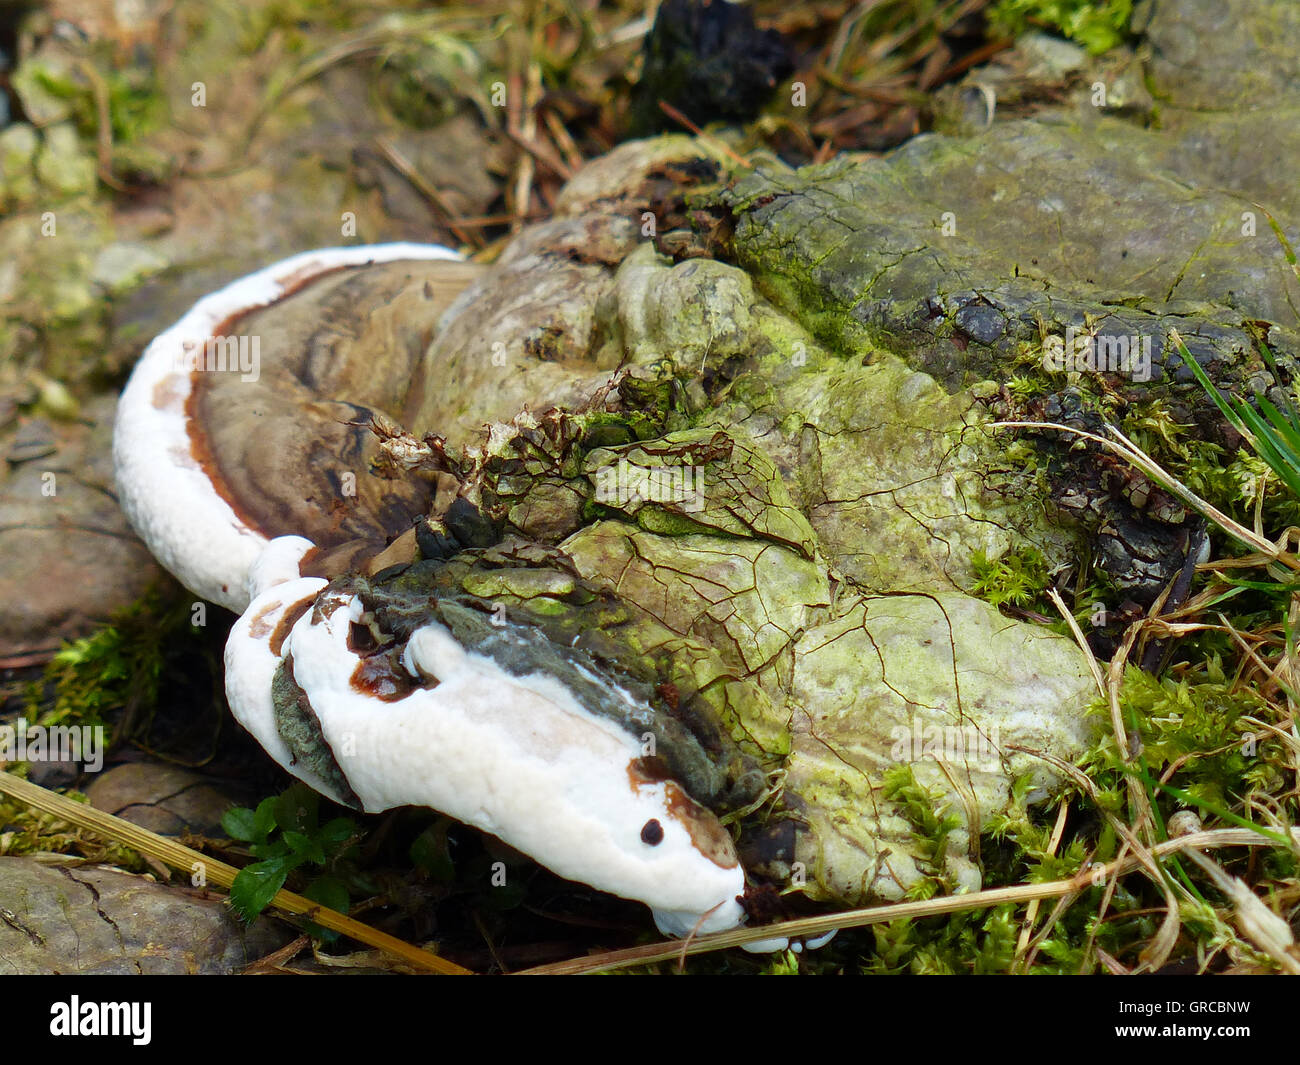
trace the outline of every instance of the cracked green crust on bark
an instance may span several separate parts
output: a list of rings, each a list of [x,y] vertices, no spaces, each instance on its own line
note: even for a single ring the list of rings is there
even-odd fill
[[[847,904],[904,896],[924,877],[971,889],[980,882],[973,841],[1023,777],[1038,796],[1060,786],[1059,765],[1084,752],[1095,730],[1086,712],[1096,693],[1084,656],[1071,641],[1015,620],[972,596],[975,558],[1035,547],[1051,570],[1074,559],[1075,535],[1034,452],[986,429],[999,383],[1042,357],[1043,340],[1072,326],[1108,335],[1152,336],[1153,391],[1180,387],[1186,371],[1169,360],[1163,337],[1171,327],[1226,381],[1258,376],[1252,347],[1261,330],[1284,360],[1296,350],[1295,333],[1276,324],[1295,296],[1275,244],[1239,233],[1243,196],[1190,187],[1150,155],[1171,150],[1112,118],[1083,126],[1065,120],[1001,124],[980,138],[922,137],[884,159],[845,159],[795,172],[769,161],[695,200],[725,207],[736,225],[727,261],[668,258],[624,224],[647,208],[629,175],[665,161],[665,141],[623,146],[597,165],[621,182],[608,200],[585,178],[567,192],[553,255],[540,228],[461,300],[440,346],[486,353],[509,314],[551,330],[535,368],[554,395],[571,390],[557,413],[537,404],[465,454],[472,495],[522,541],[401,572],[402,593],[473,601],[476,612],[503,603],[512,621],[543,627],[558,647],[574,642],[645,687],[656,710],[676,709],[740,754],[722,759],[746,789],[698,783],[725,810],[767,800],[740,825],[747,870],[789,884],[802,869],[808,895]],[[902,766],[960,821],[941,854],[930,853],[888,788],[889,771]],[[1136,223],[1159,209],[1181,220],[1154,233]],[[1119,224],[1093,201],[1123,192]],[[596,251],[574,267],[573,245],[584,233]],[[699,149],[677,137],[669,145],[688,159]],[[953,235],[941,232],[944,210],[957,216]]]
[[[1002,617],[994,607],[971,597],[949,594],[857,598],[800,642],[791,683],[792,751],[785,764],[788,803],[810,830],[797,835],[794,857],[808,866],[814,896],[860,902],[874,896],[897,899],[922,877],[936,874],[935,862],[917,851],[910,824],[882,794],[887,772],[909,762],[918,784],[943,798],[960,818],[960,828],[949,837],[947,872],[951,886],[979,887],[965,851],[986,817],[1006,802],[1008,781],[1028,776],[1038,790],[1052,788],[1059,779],[1048,763],[1028,752],[1056,754],[1085,747],[1094,728],[1082,713],[1062,714],[1062,707],[1083,708],[1095,689],[1085,661],[1071,642],[1039,628]]]
[[[553,648],[575,647],[653,706],[660,749],[696,796],[723,811],[758,807],[740,822],[747,869],[785,883],[802,867],[808,895],[848,903],[903,896],[926,876],[968,889],[980,881],[971,842],[1024,775],[1042,795],[1061,784],[1053,764],[1082,754],[1093,730],[1085,711],[1096,693],[1082,653],[1071,643],[971,598],[974,559],[1033,544],[1053,567],[1073,558],[1073,532],[1058,523],[1042,469],[986,429],[993,387],[982,379],[1022,344],[1017,329],[1040,316],[1102,308],[1125,327],[1154,312],[1139,299],[1102,304],[1087,286],[1056,285],[1045,301],[1042,280],[998,274],[1000,254],[975,243],[890,259],[888,226],[908,222],[897,205],[874,201],[896,160],[827,167],[781,178],[809,188],[762,204],[770,174],[744,176],[733,188],[738,263],[665,257],[593,205],[564,219],[559,252],[532,233],[461,298],[434,348],[455,344],[486,384],[470,405],[489,402],[487,384],[517,372],[485,357],[508,322],[549,322],[547,348],[511,354],[536,368],[559,410],[534,405],[465,451],[460,469],[473,499],[510,534],[504,544],[378,576],[375,591],[452,625],[469,644],[492,642],[482,620],[502,606],[509,623],[539,632]],[[916,272],[922,260],[968,282],[979,268],[1023,305],[952,296],[934,319],[913,317],[878,333],[845,311],[884,291],[888,314],[913,313],[930,276]],[[931,854],[887,789],[887,769],[903,766],[961,821],[942,855]],[[1249,340],[1220,305],[1159,304],[1157,318],[1178,322],[1225,359]],[[831,241],[809,278],[819,295],[778,307],[764,262],[745,260],[766,227],[786,275],[798,270],[817,238]],[[843,235],[870,211],[887,216],[849,248]],[[604,240],[576,272],[571,251],[583,234]],[[1068,131],[1048,130],[1040,144],[1069,147]],[[534,641],[531,658],[564,669]],[[607,209],[636,217],[626,197]],[[624,147],[621,162],[634,169],[636,146]],[[870,268],[877,236],[882,270]],[[673,737],[672,721],[697,739]],[[824,209],[799,219],[810,201]]]
[[[1296,289],[1280,248],[1267,232],[1243,234],[1243,212],[1259,210],[1249,197],[1210,187],[1191,187],[1176,174],[1153,167],[1151,136],[1118,119],[1102,118],[1088,126],[1068,121],[1006,121],[978,137],[921,136],[882,159],[839,158],[822,166],[792,171],[773,159],[763,161],[718,197],[735,215],[734,259],[754,278],[757,289],[837,351],[884,345],[954,389],[981,379],[1006,380],[1018,360],[1069,327],[1094,329],[1102,336],[1150,335],[1154,375],[1190,383],[1190,372],[1170,359],[1164,337],[1177,327],[1198,360],[1230,364],[1252,351],[1249,320],[1291,321]],[[1300,350],[1294,330],[1273,323],[1268,338],[1285,355]],[[1152,226],[1156,219],[1176,218],[1176,224]]]

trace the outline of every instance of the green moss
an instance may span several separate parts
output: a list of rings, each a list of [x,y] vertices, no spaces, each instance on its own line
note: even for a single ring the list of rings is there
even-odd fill
[[[1024,608],[1039,604],[1049,582],[1048,566],[1043,554],[1032,545],[1021,543],[998,559],[989,559],[983,551],[975,551],[972,562],[976,580],[970,593],[997,607],[1008,605]]]
[[[444,34],[426,33],[392,46],[382,59],[376,76],[377,90],[386,105],[400,121],[417,128],[432,128],[454,116],[464,98],[480,104],[478,87],[484,80],[480,62],[473,49],[465,42]]]
[[[598,414],[590,417],[584,426],[583,446],[590,450],[603,447],[615,447],[625,445],[639,439],[627,418],[612,414]]]
[[[1133,4],[1132,0],[998,0],[987,12],[991,30],[998,35],[1019,36],[1033,25],[1053,28],[1080,44],[1093,54],[1100,54],[1122,43],[1128,35]]]
[[[718,536],[726,538],[729,534],[695,521],[684,514],[671,511],[653,504],[646,504],[636,512],[636,521],[639,527],[653,533],[669,536],[702,535]]]
[[[936,806],[935,796],[916,782],[910,763],[891,768],[885,775],[882,787],[884,797],[898,805],[900,811],[913,827],[913,834],[918,844],[917,854],[937,872],[942,869],[949,834],[961,824],[960,819],[943,806]]]
[[[114,865],[136,872],[144,872],[148,866],[137,852],[118,843],[108,842],[71,826],[60,817],[39,811],[18,801],[0,797],[0,856],[55,853],[77,855],[90,861]],[[70,790],[64,797],[78,803],[88,803],[86,795]],[[26,777],[26,766],[10,767],[7,771],[19,777]]]
[[[1209,657],[1196,672],[1184,671],[1182,676],[1158,678],[1136,669],[1126,673],[1121,693],[1121,710],[1141,742],[1141,759],[1150,775],[1165,778],[1207,816],[1238,804],[1242,796],[1257,790],[1278,793],[1288,772],[1283,747],[1268,733],[1260,733],[1250,720],[1268,716],[1264,699],[1250,688],[1238,686],[1225,675],[1218,657]],[[1104,745],[1090,758],[1093,769],[1123,771],[1111,743]],[[1182,803],[1165,792],[1155,796],[1170,814]],[[1300,808],[1292,812],[1300,820]]]
[[[154,67],[110,65],[106,60],[97,74],[105,95],[112,136],[115,143],[128,143],[158,128],[165,117],[166,105]],[[85,78],[76,78],[53,66],[33,66],[28,73],[32,85],[52,98],[65,101],[81,132],[89,137],[95,134],[99,123],[98,105],[94,89]]]
[[[325,26],[343,30],[354,23],[355,16],[349,4],[341,4],[328,0],[272,0],[254,5],[241,5],[239,10],[238,46],[245,55],[253,55],[266,48],[273,34],[281,35],[289,52],[300,52],[308,42],[308,29]]]
[[[1005,906],[986,911],[974,911],[943,922],[921,922],[921,926],[936,925],[933,932],[912,922],[900,921],[873,927],[877,955],[864,967],[865,971],[880,974],[909,972],[916,975],[990,974],[1009,972],[1020,927],[1013,907]]]
[[[198,676],[194,666],[205,652],[195,641],[201,630],[193,625],[193,605],[188,598],[179,601],[166,598],[163,592],[156,589],[131,606],[116,613],[109,622],[90,635],[75,641],[58,650],[45,672],[43,685],[34,685],[28,692],[28,717],[35,725],[79,725],[132,728],[150,719],[159,705],[160,693],[166,685],[187,684]]]
[[[560,618],[572,612],[572,606],[551,597],[542,595],[534,597],[528,600],[528,611],[536,616]]]
[[[776,306],[791,314],[820,344],[842,355],[878,347],[876,340],[863,325],[852,318],[843,304],[826,298],[826,289],[805,271],[799,258],[779,255],[777,249],[758,251],[752,241],[741,246],[740,265],[750,274],[758,291]]]
[[[1148,779],[1166,778],[1179,795],[1154,787],[1148,789],[1160,826],[1187,798],[1208,827],[1227,826],[1248,809],[1244,797],[1269,792],[1269,809],[1285,823],[1295,823],[1299,811],[1294,796],[1284,797],[1288,762],[1283,745],[1256,731],[1249,719],[1266,715],[1266,704],[1254,690],[1236,685],[1212,658],[1199,671],[1162,679],[1131,669],[1121,691],[1121,708],[1142,750],[1137,763]],[[873,929],[874,943],[858,955],[863,971],[885,973],[1032,972],[1052,975],[1097,971],[1099,949],[1126,965],[1138,965],[1141,952],[1157,933],[1164,911],[1159,890],[1139,876],[1112,882],[1100,877],[1082,889],[1046,928],[1041,911],[1035,932],[1043,934],[1032,959],[1017,960],[1014,949],[1024,911],[1008,909],[974,911],[945,918],[893,922]],[[1015,782],[1007,809],[986,823],[979,847],[986,884],[1041,883],[1063,880],[1119,857],[1119,840],[1111,818],[1131,824],[1134,812],[1128,808],[1130,772],[1107,736],[1084,762],[1092,787],[1062,799],[1068,803],[1065,837],[1054,843],[1058,809],[1028,806],[1032,786],[1029,777]],[[1165,863],[1188,890],[1179,906],[1184,938],[1173,956],[1200,949],[1203,962],[1228,945],[1243,956],[1253,956],[1215,904],[1213,890],[1190,876],[1171,858]],[[934,854],[947,843],[948,815],[903,771],[889,775],[886,795],[901,804],[917,838]],[[1216,859],[1257,883],[1294,876],[1298,861],[1286,847],[1255,851],[1249,865],[1229,851],[1216,852]],[[916,895],[927,898],[939,891],[942,882],[932,877]]]

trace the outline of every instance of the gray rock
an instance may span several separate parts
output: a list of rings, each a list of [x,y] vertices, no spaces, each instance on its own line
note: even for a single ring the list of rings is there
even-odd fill
[[[221,898],[157,883],[151,879],[102,868],[47,865],[29,858],[0,857],[0,972],[12,974],[207,974],[231,974],[284,945],[295,934],[265,917],[246,928],[227,909]]]
[[[225,835],[221,825],[222,815],[236,803],[204,777],[176,766],[151,763],[130,763],[114,767],[96,777],[85,791],[91,806],[163,835],[178,835],[184,832],[212,835]]]
[[[14,435],[5,457],[10,463],[17,464],[47,457],[58,450],[54,432],[49,422],[42,418],[36,418],[22,425]]]
[[[9,207],[27,203],[34,197],[36,190],[33,168],[40,143],[39,136],[29,123],[15,123],[5,127],[0,133],[0,201]]]
[[[137,600],[162,573],[133,533],[116,503],[111,464],[112,397],[103,397],[86,406],[84,423],[27,423],[46,426],[46,446],[30,452],[28,462],[0,469],[0,630],[0,658],[39,660],[52,654],[63,641],[83,636],[113,613]],[[25,449],[20,438],[7,449],[12,458],[14,446]]]
[[[1287,0],[1154,0],[1146,33],[1152,54],[1150,69],[1154,92],[1177,106],[1200,110],[1274,110],[1279,98],[1294,97],[1300,88],[1300,8]]]
[[[145,243],[131,241],[120,241],[106,246],[100,250],[96,257],[90,273],[91,280],[114,295],[134,288],[149,276],[165,268],[168,264],[167,258]]]
[[[95,159],[83,146],[73,125],[69,123],[60,123],[45,129],[43,147],[36,161],[36,176],[43,186],[61,196],[71,196],[93,191],[97,180]]]

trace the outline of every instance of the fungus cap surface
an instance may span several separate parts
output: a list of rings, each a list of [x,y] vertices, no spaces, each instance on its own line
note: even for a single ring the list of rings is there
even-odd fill
[[[392,244],[321,249],[288,258],[240,279],[200,300],[187,314],[151,342],[137,364],[119,402],[114,435],[114,462],[120,502],[129,520],[159,562],[192,592],[239,613],[248,603],[246,576],[270,538],[261,530],[250,526],[216,489],[210,466],[197,457],[189,424],[198,371],[191,368],[195,357],[220,333],[222,325],[247,312],[274,304],[319,276],[344,267],[407,260],[459,259],[456,252],[438,245]]]

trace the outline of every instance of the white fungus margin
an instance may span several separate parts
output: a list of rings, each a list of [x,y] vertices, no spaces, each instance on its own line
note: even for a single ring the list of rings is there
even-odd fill
[[[239,613],[248,605],[245,577],[267,543],[265,535],[247,525],[218,494],[207,472],[194,456],[185,412],[194,386],[194,372],[183,369],[187,352],[203,349],[219,327],[233,316],[272,304],[314,277],[341,267],[405,260],[461,259],[456,251],[437,245],[394,243],[321,249],[294,256],[246,276],[199,300],[177,323],[152,340],[139,360],[119,401],[114,432],[114,460],[120,505],[156,559],[190,591]]]
[[[446,628],[432,621],[411,635],[403,660],[412,674],[433,687],[418,687],[400,699],[386,702],[356,689],[353,679],[362,659],[348,647],[348,632],[364,613],[360,599],[350,596],[299,617],[284,643],[281,655],[292,654],[294,679],[304,692],[341,771],[368,813],[405,805],[427,805],[497,836],[561,875],[649,905],[661,930],[674,935],[722,930],[742,923],[743,868],[734,858],[724,867],[702,852],[674,813],[664,780],[635,786],[628,768],[642,754],[636,740],[616,725],[587,711],[556,678],[536,674],[514,678],[489,658],[461,646]],[[274,601],[285,609],[324,583],[303,579],[278,585],[257,599],[230,637],[227,667],[258,674],[251,688],[240,682],[229,690],[232,710],[282,764],[317,788],[321,784],[293,762],[274,728],[264,639],[252,636],[244,619]],[[658,821],[663,837],[653,845],[642,840],[642,830],[650,820]]]

